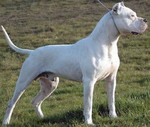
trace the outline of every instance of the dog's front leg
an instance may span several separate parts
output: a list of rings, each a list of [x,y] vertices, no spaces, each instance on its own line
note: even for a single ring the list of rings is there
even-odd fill
[[[84,90],[84,113],[85,123],[88,124],[93,125],[92,116],[92,111],[93,97],[94,85],[96,81],[97,80],[89,79],[85,79],[83,80]]]
[[[109,76],[106,80],[106,87],[108,100],[109,114],[110,117],[113,118],[117,117],[115,105],[115,96],[116,82],[116,75],[114,76],[115,75],[111,76],[113,75]]]

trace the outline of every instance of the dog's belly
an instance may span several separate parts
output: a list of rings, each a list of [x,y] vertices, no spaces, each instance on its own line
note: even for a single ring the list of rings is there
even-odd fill
[[[76,63],[77,64],[70,62],[68,63],[63,63],[56,66],[51,66],[50,68],[52,69],[50,69],[56,76],[71,80],[76,81],[82,81],[82,73],[80,68],[78,64]]]

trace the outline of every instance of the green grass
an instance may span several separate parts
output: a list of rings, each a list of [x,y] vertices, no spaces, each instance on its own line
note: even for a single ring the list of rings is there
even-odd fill
[[[105,14],[106,10],[93,0],[66,0],[62,1],[58,0],[45,0],[41,1],[37,0],[36,1],[30,0],[0,0],[0,24],[5,27],[16,45],[23,48],[35,49],[37,47],[50,44],[73,43],[82,38],[87,36],[93,29],[101,16]],[[119,117],[116,119],[110,119],[108,116],[107,102],[104,82],[98,82],[95,88],[93,110],[93,119],[97,126],[104,127],[150,127],[150,32],[148,29],[143,35],[135,36],[130,35],[128,36],[122,36],[118,43],[119,50],[119,54],[121,61],[121,65],[118,72],[116,96],[116,106]],[[82,111],[83,111],[83,101],[82,85],[79,83],[61,79],[59,87],[50,98],[49,98],[43,103],[42,107],[45,117],[43,120],[38,118],[33,109],[31,103],[32,98],[36,95],[39,89],[38,82],[34,81],[29,87],[17,104],[12,116],[10,127],[67,127],[84,127]],[[18,77],[21,66],[27,56],[21,55],[16,53],[10,49],[5,40],[2,32],[0,32],[0,107],[0,124],[2,122],[9,99],[11,98],[15,87],[15,83]],[[150,0],[128,0],[125,4],[135,10],[139,16],[146,17],[150,22],[150,17],[149,13],[150,9]],[[103,0],[107,7],[111,7],[117,0],[113,1]]]

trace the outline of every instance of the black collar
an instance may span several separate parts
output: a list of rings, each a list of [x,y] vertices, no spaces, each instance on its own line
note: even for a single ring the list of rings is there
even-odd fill
[[[114,24],[119,34],[121,34],[120,30],[118,28],[113,16],[109,10],[109,13],[111,16]]]

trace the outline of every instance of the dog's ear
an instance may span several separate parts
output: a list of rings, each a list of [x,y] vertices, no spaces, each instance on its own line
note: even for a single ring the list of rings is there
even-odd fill
[[[112,9],[114,13],[119,15],[121,12],[122,7],[124,7],[124,2],[120,2],[120,3],[115,4]]]
[[[125,6],[123,1],[119,3],[122,4],[120,5]]]

